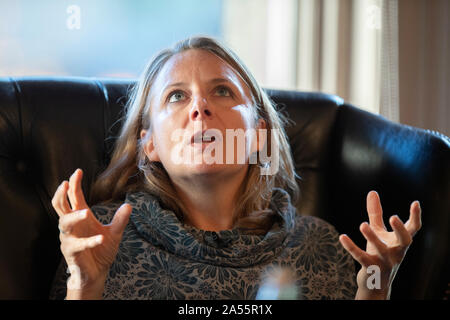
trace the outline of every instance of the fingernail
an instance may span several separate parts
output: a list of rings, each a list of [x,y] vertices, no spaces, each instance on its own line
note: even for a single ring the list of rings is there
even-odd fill
[[[99,244],[100,242],[101,244],[103,236],[101,235],[97,236],[95,239],[95,243]]]
[[[120,208],[121,209],[123,209],[124,206],[128,204],[129,203],[123,203]],[[130,204],[130,206],[131,206],[131,205]]]

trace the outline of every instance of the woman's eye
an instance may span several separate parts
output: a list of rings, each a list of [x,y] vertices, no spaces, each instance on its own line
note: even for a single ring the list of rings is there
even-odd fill
[[[215,91],[221,96],[231,96],[231,93],[229,89],[225,87],[220,87]]]
[[[172,94],[171,95],[169,101],[170,102],[177,102],[183,98],[184,97],[184,93],[180,91],[177,91]]]

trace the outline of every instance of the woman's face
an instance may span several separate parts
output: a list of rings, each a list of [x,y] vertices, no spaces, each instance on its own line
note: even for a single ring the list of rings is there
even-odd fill
[[[209,174],[216,172],[234,172],[248,168],[248,156],[257,149],[256,136],[252,135],[250,129],[265,128],[263,119],[256,123],[250,90],[234,69],[227,63],[207,50],[191,49],[175,55],[168,60],[156,78],[149,94],[150,112],[152,130],[148,134],[144,149],[150,161],[160,161],[172,178],[179,176],[191,176]],[[243,137],[245,142],[244,148],[237,141]],[[141,130],[141,138],[146,137],[147,131]],[[242,135],[237,138],[230,137],[231,130],[235,136]],[[247,135],[242,136],[247,131]]]

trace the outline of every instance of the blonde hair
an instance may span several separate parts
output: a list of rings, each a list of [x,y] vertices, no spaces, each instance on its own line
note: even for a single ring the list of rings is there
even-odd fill
[[[173,56],[186,50],[195,49],[205,50],[214,54],[229,64],[241,77],[250,90],[257,118],[265,119],[267,132],[267,150],[271,150],[271,144],[276,142],[279,148],[279,170],[273,175],[260,175],[262,165],[258,156],[258,164],[249,164],[246,178],[239,192],[239,196],[234,214],[235,219],[234,226],[244,229],[253,234],[264,234],[279,217],[268,209],[274,187],[282,188],[290,194],[293,203],[297,202],[299,195],[299,189],[296,180],[296,175],[289,143],[284,129],[287,119],[276,110],[273,102],[258,84],[247,68],[233,51],[229,49],[214,38],[202,36],[186,38],[175,44],[173,48],[161,51],[148,63],[138,81],[132,89],[125,110],[124,121],[114,149],[110,163],[93,185],[90,199],[92,204],[100,202],[109,202],[123,199],[127,192],[143,190],[159,198],[163,206],[168,209],[173,210],[180,220],[184,221],[185,206],[180,201],[173,185],[165,169],[160,162],[150,162],[146,156],[143,149],[145,138],[141,139],[139,134],[143,128],[151,131],[149,93],[156,78],[167,61]],[[274,141],[269,138],[273,129],[275,134],[273,135]]]

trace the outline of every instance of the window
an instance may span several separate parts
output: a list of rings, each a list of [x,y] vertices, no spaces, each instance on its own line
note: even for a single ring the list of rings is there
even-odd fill
[[[202,34],[222,38],[222,0],[166,0],[162,1],[96,0],[16,0],[0,2],[0,76],[23,76],[46,75],[102,77],[137,77],[144,67],[146,62],[158,51],[189,35]]]

